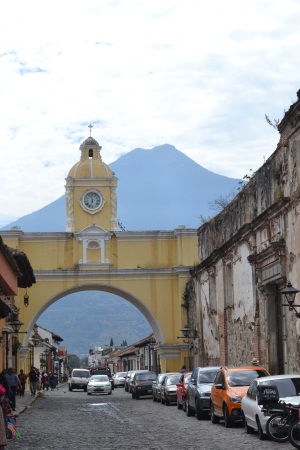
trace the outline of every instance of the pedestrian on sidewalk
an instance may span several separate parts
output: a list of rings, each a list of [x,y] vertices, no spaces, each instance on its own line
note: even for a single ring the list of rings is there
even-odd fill
[[[18,377],[21,384],[20,392],[20,396],[24,396],[26,383],[27,377],[24,373],[25,372],[21,369],[19,374]]]
[[[31,395],[35,395],[36,394],[38,379],[37,370],[32,366],[30,371],[28,375],[29,380],[30,384],[30,387]]]
[[[49,383],[51,391],[52,391],[55,389],[57,382],[56,384],[56,379],[54,373],[50,373],[49,376]]]
[[[16,408],[16,393],[18,388],[22,389],[21,388],[21,384],[17,375],[12,368],[8,368],[7,372],[5,375],[5,377],[9,386],[10,390],[8,397],[11,403],[11,407],[14,412]]]

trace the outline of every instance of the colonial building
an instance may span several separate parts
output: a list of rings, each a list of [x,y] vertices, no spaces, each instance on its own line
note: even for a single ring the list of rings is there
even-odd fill
[[[11,248],[4,244],[0,236],[0,325],[2,328],[2,332],[0,336],[1,345],[0,346],[0,370],[10,367],[17,368],[17,352],[19,347],[18,334],[13,331],[17,331],[22,324],[18,319],[18,309],[15,304],[15,297],[18,293],[18,288],[26,289],[24,297],[24,302],[28,302],[29,297],[27,293],[27,288],[29,288],[36,282],[31,265],[25,253],[15,249]]]
[[[192,278],[186,287],[185,298],[188,309],[189,323],[194,339],[190,339],[190,355],[194,365],[232,364],[237,365],[250,363],[254,356],[273,374],[300,372],[300,321],[295,312],[282,304],[288,303],[282,299],[281,291],[289,280],[294,287],[300,289],[300,95],[298,90],[296,103],[292,104],[277,127],[280,134],[280,139],[275,151],[265,163],[251,178],[247,184],[224,210],[198,230],[198,247],[199,263],[192,273]]]

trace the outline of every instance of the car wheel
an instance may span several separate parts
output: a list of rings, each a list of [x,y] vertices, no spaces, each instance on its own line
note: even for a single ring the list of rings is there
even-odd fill
[[[138,400],[139,398],[139,394],[137,392],[135,395],[135,399]]]
[[[170,405],[170,402],[168,398],[166,398],[165,401],[165,405],[168,406]]]
[[[215,415],[214,410],[213,404],[211,404],[211,422],[214,424],[219,423],[220,419],[220,418]]]
[[[191,408],[189,404],[189,400],[187,398],[186,403],[186,415],[189,417],[194,415],[194,411]]]
[[[111,395],[112,393],[112,391],[108,392],[108,395]]]
[[[132,399],[136,398],[135,397],[135,393],[134,392],[130,393],[132,394]]]
[[[178,398],[177,401],[177,407],[178,409],[182,409],[183,405],[179,403]]]
[[[223,410],[224,420],[226,429],[227,428],[231,428],[233,424],[233,423],[232,419],[230,417],[227,405],[224,405]]]
[[[153,402],[157,402],[157,400],[155,396],[154,397],[154,393],[152,398],[153,400]]]
[[[185,413],[186,411],[186,400],[184,400],[183,403],[182,408]]]
[[[201,410],[200,401],[196,399],[195,398],[196,412],[196,416],[198,420],[202,420],[204,418],[204,414],[202,408]]]
[[[69,386],[69,391],[72,391],[72,389],[70,385]]]
[[[87,392],[87,387],[84,387],[84,392]]]
[[[161,404],[165,404],[165,400],[162,396],[161,399]]]
[[[258,432],[258,436],[260,440],[265,440],[266,438],[266,436],[263,431],[262,428],[260,421],[258,417],[256,417],[257,426]]]
[[[243,423],[246,429],[246,433],[249,434],[253,434],[254,430],[254,428],[249,426],[247,423],[246,418],[243,411],[242,410],[242,415]]]
[[[89,392],[87,392],[87,395],[91,395],[91,393]]]

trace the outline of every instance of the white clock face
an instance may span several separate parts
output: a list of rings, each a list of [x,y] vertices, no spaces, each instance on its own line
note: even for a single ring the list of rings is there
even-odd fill
[[[84,197],[83,201],[86,208],[92,210],[98,209],[100,207],[102,200],[101,201],[101,197],[98,192],[90,191],[92,192],[87,192],[84,196]]]

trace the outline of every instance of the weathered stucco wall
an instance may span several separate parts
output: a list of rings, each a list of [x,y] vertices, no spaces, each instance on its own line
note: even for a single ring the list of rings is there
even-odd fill
[[[192,279],[195,295],[189,298],[189,325],[198,332],[199,338],[195,345],[194,364],[248,364],[255,355],[272,372],[300,372],[299,358],[295,358],[295,354],[299,355],[300,345],[300,319],[296,318],[295,314],[282,306],[280,291],[288,279],[300,289],[300,108],[300,90],[297,102],[292,105],[279,125],[280,139],[275,152],[253,176],[242,190],[224,210],[198,230],[198,249],[199,263],[193,272]]]

